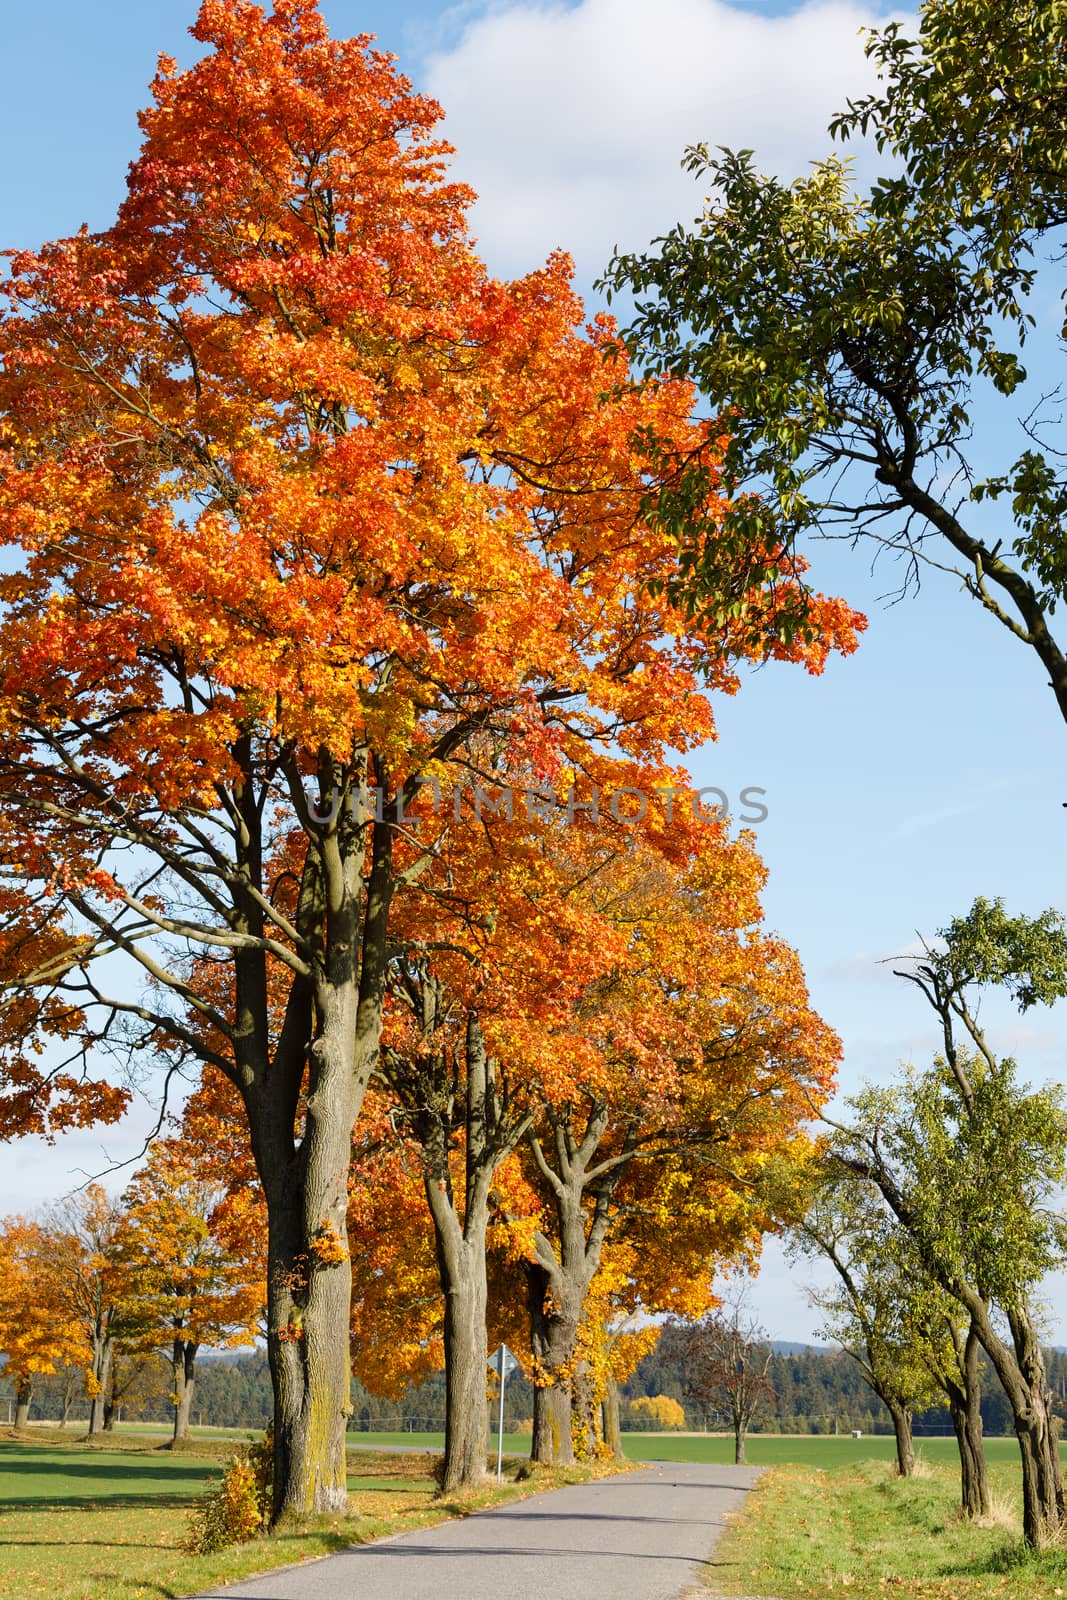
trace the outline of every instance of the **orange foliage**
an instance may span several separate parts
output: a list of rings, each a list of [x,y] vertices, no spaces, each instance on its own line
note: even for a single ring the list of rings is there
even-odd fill
[[[39,1271],[42,1230],[38,1224],[19,1217],[5,1219],[0,1228],[0,1353],[6,1358],[4,1372],[20,1391],[30,1388],[35,1375],[54,1373],[59,1365],[87,1363],[90,1354],[82,1325],[55,1289],[55,1283]]]
[[[221,1237],[216,1218],[226,1198],[215,1163],[200,1156],[195,1147],[178,1138],[153,1142],[147,1160],[126,1191],[122,1246],[123,1264],[128,1276],[126,1312],[141,1331],[141,1344],[154,1347],[175,1343],[231,1347],[252,1344],[260,1325],[266,1300],[263,1262],[257,1255],[255,1234],[237,1242],[231,1225],[227,1242]]]

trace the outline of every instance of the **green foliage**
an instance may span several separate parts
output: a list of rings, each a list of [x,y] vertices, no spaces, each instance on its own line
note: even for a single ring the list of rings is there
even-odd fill
[[[1067,996],[1067,922],[1060,912],[1050,908],[1036,918],[1007,916],[1001,898],[992,902],[979,896],[966,916],[955,919],[939,933],[945,945],[943,952],[930,952],[930,965],[956,993],[973,984],[992,984],[1005,988],[1023,1012],[1037,1004],[1049,1005]]]
[[[1047,1273],[1067,1260],[1067,1228],[1052,1205],[1067,1174],[1067,1121],[1060,1087],[1031,1091],[1019,1084],[1016,1063],[1005,1058],[991,1067],[982,1057],[967,1055],[964,1063],[974,1095],[973,1110],[966,1112],[956,1078],[940,1058],[927,1072],[909,1071],[902,1082],[889,1088],[867,1088],[851,1102],[856,1114],[856,1139],[844,1139],[842,1148],[862,1163],[873,1139],[904,1201],[917,1246],[953,1280],[973,1282],[982,1298],[1009,1308],[1021,1303]]]
[[[701,486],[682,472],[664,490],[660,514],[681,535],[683,598],[699,609],[727,551],[781,544],[787,552],[807,532],[862,534],[906,553],[913,566],[939,534],[971,595],[1040,655],[1067,718],[1067,661],[1049,622],[1067,590],[1067,545],[1061,532],[1067,489],[1061,453],[1044,443],[1041,414],[1028,419],[1026,447],[1008,469],[983,478],[968,456],[976,386],[1010,399],[1026,376],[1022,353],[1048,303],[1034,289],[1036,248],[1067,218],[1067,58],[1062,0],[926,0],[917,42],[892,23],[867,46],[885,74],[880,93],[855,103],[833,125],[839,137],[869,131],[902,172],[859,194],[845,162],[832,156],[790,185],[758,173],[750,153],[689,148],[685,168],[708,182],[703,216],[657,240],[650,254],[615,255],[602,286],[636,296],[636,314],[625,336],[639,362],[691,376],[728,429],[724,487],[735,498],[721,539],[693,546],[684,530]],[[1010,522],[987,537],[976,511],[979,502],[1010,505]],[[1046,351],[1064,337],[1058,321],[1037,331]]]
[[[846,1170],[831,1157],[821,1167],[807,1216],[789,1238],[793,1256],[822,1257],[833,1266],[836,1276],[833,1286],[811,1294],[814,1302],[824,1313],[823,1335],[837,1343],[852,1357],[877,1396],[913,1412],[934,1403],[938,1392],[929,1364],[934,1342],[940,1347],[947,1336],[938,1324],[937,1308],[945,1298],[922,1272],[913,1248],[894,1222],[875,1186]]]

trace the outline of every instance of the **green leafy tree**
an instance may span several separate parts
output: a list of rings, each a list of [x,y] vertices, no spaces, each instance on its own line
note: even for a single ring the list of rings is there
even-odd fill
[[[1001,903],[977,900],[969,913],[941,931],[941,940],[900,972],[919,988],[939,1018],[945,1053],[925,1072],[909,1071],[902,1084],[867,1089],[852,1102],[856,1116],[851,1129],[839,1129],[835,1156],[843,1171],[872,1183],[911,1242],[926,1274],[960,1304],[1004,1388],[1020,1445],[1023,1473],[1024,1537],[1035,1548],[1054,1537],[1063,1517],[1063,1492],[1055,1417],[1032,1295],[1044,1276],[1067,1260],[1067,1228],[1054,1203],[1067,1173],[1067,1120],[1059,1087],[1034,1091],[1019,1081],[1016,1062],[996,1055],[977,1020],[977,999],[983,989],[1004,987],[1023,1010],[1067,994],[1067,934],[1062,916],[1050,911],[1035,919],[1007,916]],[[1008,1327],[1004,1338],[990,1308],[998,1309]]]
[[[693,609],[720,611],[718,572],[740,552],[790,552],[805,533],[870,539],[905,556],[909,583],[926,562],[956,572],[973,598],[1036,654],[1067,720],[1067,643],[1054,615],[1067,590],[1067,549],[1062,532],[1067,496],[1063,453],[1049,440],[1053,417],[1041,405],[1022,421],[1018,455],[1004,470],[984,476],[971,445],[978,397],[1012,406],[1000,435],[1012,436],[1027,350],[1036,345],[1046,362],[1064,347],[1060,307],[1034,289],[1039,262],[1067,217],[1067,54],[1063,49],[1063,7],[1048,0],[927,0],[915,41],[893,23],[867,44],[884,77],[879,93],[852,104],[832,127],[840,138],[867,132],[898,171],[861,195],[839,157],[818,161],[807,177],[787,185],[758,173],[750,151],[711,153],[701,144],[687,150],[685,166],[710,184],[705,213],[690,227],[678,226],[645,255],[615,255],[605,286],[637,295],[637,313],[626,336],[646,363],[689,375],[729,424],[723,477],[734,502],[723,540],[688,532],[688,512],[702,493],[702,472],[696,465],[659,497],[659,513],[679,535],[683,557],[678,587]]]
[[[898,1473],[910,1477],[914,1471],[913,1414],[932,1405],[939,1390],[948,1402],[961,1458],[961,1508],[966,1516],[987,1515],[990,1503],[982,1433],[979,1345],[973,1323],[924,1271],[911,1240],[895,1222],[876,1185],[843,1169],[831,1149],[818,1165],[810,1208],[789,1239],[792,1255],[826,1260],[834,1268],[836,1286],[812,1293],[812,1300],[826,1315],[823,1331],[854,1359],[865,1381],[890,1412],[896,1437]]]

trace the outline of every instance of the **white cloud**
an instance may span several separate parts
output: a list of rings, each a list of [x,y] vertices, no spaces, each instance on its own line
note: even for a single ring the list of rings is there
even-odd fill
[[[754,148],[761,169],[792,179],[832,148],[826,130],[830,116],[875,82],[859,30],[884,18],[855,0],[816,0],[787,15],[772,17],[712,0],[587,0],[572,7],[527,0],[468,20],[452,49],[431,54],[422,78],[446,109],[446,135],[458,149],[457,172],[480,193],[474,228],[493,270],[508,274],[530,269],[557,245],[576,255],[580,276],[594,276],[605,266],[613,245],[638,249],[679,220],[691,221],[704,199],[699,186],[678,167],[687,143]]]

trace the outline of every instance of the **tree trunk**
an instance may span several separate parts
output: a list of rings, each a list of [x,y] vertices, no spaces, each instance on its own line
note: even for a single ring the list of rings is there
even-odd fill
[[[734,1427],[735,1447],[735,1464],[741,1465],[746,1463],[746,1441],[747,1431],[742,1423],[735,1423]],[[898,1439],[898,1450],[899,1448],[899,1437]]]
[[[453,1190],[450,1162],[452,1131],[447,1103],[425,1104],[416,1122],[423,1154],[425,1192],[434,1227],[436,1255],[445,1308],[444,1328],[446,1397],[445,1459],[441,1493],[484,1481],[488,1448],[486,1235],[489,1217],[489,1197],[495,1172],[524,1131],[524,1123],[508,1124],[499,1120],[497,1066],[487,1055],[479,1019],[473,1011],[467,1017],[465,1044],[465,1172],[461,1218]],[[430,979],[423,986],[424,1025],[430,1037],[439,1015],[440,992]],[[453,1069],[444,1054],[434,1056],[430,1081],[447,1092]]]
[[[990,1511],[989,1490],[980,1411],[976,1407],[976,1416],[969,1416],[967,1408],[950,1400],[950,1411],[960,1456],[961,1474],[961,1513],[966,1518],[987,1517]]]
[[[24,1429],[28,1426],[30,1409],[33,1391],[33,1377],[24,1377],[16,1380],[15,1388],[16,1400],[16,1405],[14,1426],[16,1430]]]
[[[960,1382],[949,1378],[940,1380],[947,1396],[960,1457],[961,1473],[961,1513],[966,1518],[987,1517],[991,1511],[981,1412],[981,1382],[979,1364],[979,1341],[972,1321],[959,1358]]]
[[[1020,1444],[1023,1475],[1024,1539],[1037,1550],[1052,1542],[1063,1520],[1064,1502],[1058,1435],[1040,1341],[1028,1307],[1024,1302],[1008,1313],[1016,1358],[1025,1389],[1022,1404],[1013,1403],[1014,1421]]]
[[[575,1453],[581,1461],[596,1459],[602,1442],[600,1427],[600,1402],[595,1390],[593,1374],[587,1363],[583,1362],[578,1365],[571,1382],[572,1408],[572,1431]]]
[[[597,1270],[610,1220],[610,1200],[627,1167],[622,1161],[591,1185],[588,1175],[609,1120],[605,1107],[592,1108],[581,1139],[577,1141],[548,1107],[546,1113],[555,1133],[557,1168],[551,1168],[539,1138],[531,1137],[530,1147],[554,1200],[559,1254],[549,1238],[540,1232],[534,1236],[536,1260],[527,1263],[527,1296],[535,1370],[535,1402],[531,1458],[538,1462],[568,1464],[574,1462],[573,1421],[573,1386],[577,1340],[589,1286]],[[591,1217],[582,1201],[592,1199]]]
[[[364,890],[366,819],[345,803],[329,808],[336,768],[323,752],[321,814],[328,817],[308,851],[299,893],[298,922],[309,930],[316,953],[311,972],[292,983],[281,1028],[271,1051],[269,988],[262,952],[239,953],[235,963],[236,1074],[247,1112],[257,1170],[263,1186],[268,1218],[267,1344],[274,1394],[273,1520],[347,1510],[346,1429],[351,1410],[349,1362],[351,1271],[347,1242],[347,1190],[352,1133],[379,1049],[388,957],[386,939],[393,880],[393,828],[388,820],[373,826],[370,873]],[[259,813],[248,816],[249,882],[262,882]],[[262,915],[251,899],[243,909],[251,931],[262,929]],[[240,802],[256,811],[255,785],[247,785]]]
[[[531,1349],[535,1360],[533,1433],[531,1444],[531,1459],[542,1464],[572,1465],[575,1461],[572,1428],[572,1393],[567,1369],[573,1356],[579,1320],[574,1310],[574,1296],[539,1262],[527,1262],[527,1298],[530,1321]]]
[[[603,1408],[603,1432],[605,1445],[614,1457],[620,1460],[624,1459],[621,1437],[620,1400],[618,1383],[610,1372],[607,1377]]]
[[[574,1455],[571,1423],[572,1415],[569,1388],[559,1384],[547,1385],[536,1384],[534,1390],[534,1414],[531,1447],[531,1460],[545,1464],[574,1465]]]
[[[913,1476],[915,1462],[912,1432],[912,1411],[895,1399],[890,1399],[882,1396],[888,1408],[893,1422],[896,1443],[897,1461],[897,1474],[905,1478]]]
[[[198,1344],[179,1337],[175,1337],[172,1362],[175,1402],[174,1410],[173,1443],[188,1438],[190,1415],[195,1388],[195,1367]]]
[[[113,1340],[107,1334],[95,1338],[91,1371],[94,1382],[94,1392],[91,1397],[89,1428],[89,1435],[97,1435],[104,1430],[106,1413],[111,1382],[114,1351]]]
[[[285,1517],[342,1512],[348,1507],[345,1438],[350,1405],[349,1322],[351,1271],[347,1251],[330,1244],[328,1260],[321,1257],[328,1244],[318,1222],[333,1223],[333,1239],[343,1241],[350,1123],[337,1138],[331,1183],[324,1178],[328,1164],[319,1157],[315,1182],[295,1183],[293,1194],[279,1193],[275,1182],[267,1190],[268,1230],[268,1354],[274,1390],[274,1486],[273,1523]]]
[[[1013,1340],[1011,1349],[996,1334],[984,1303],[964,1285],[956,1293],[969,1309],[978,1336],[1001,1382],[1013,1414],[1013,1421],[1019,1442],[1023,1476],[1023,1522],[1025,1542],[1035,1551],[1044,1548],[1055,1539],[1063,1519],[1064,1501],[1057,1432],[1040,1341],[1025,1299],[1006,1312]]]
[[[481,1193],[471,1197],[462,1227],[452,1207],[451,1197],[436,1185],[444,1180],[428,1177],[427,1186],[434,1223],[438,1266],[444,1301],[444,1340],[446,1402],[444,1470],[441,1485],[442,1494],[481,1482],[486,1478],[489,1422],[488,1417],[486,1232],[488,1215]]]

